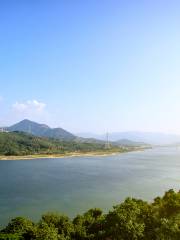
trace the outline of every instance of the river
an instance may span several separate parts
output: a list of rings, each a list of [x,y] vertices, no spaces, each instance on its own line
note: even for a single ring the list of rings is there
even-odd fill
[[[85,157],[72,157],[66,158],[22,160],[20,161],[0,161],[0,224],[4,225],[12,218],[16,216],[25,216],[37,221],[43,213],[50,211],[58,211],[66,214],[71,217],[75,216],[77,213],[81,213],[93,207],[100,207],[106,211],[116,204],[124,200],[127,196],[140,198],[151,201],[155,197],[162,194],[168,189],[173,188],[176,190],[180,189],[180,150],[177,148],[166,148],[160,147],[138,152],[123,153],[118,155]]]

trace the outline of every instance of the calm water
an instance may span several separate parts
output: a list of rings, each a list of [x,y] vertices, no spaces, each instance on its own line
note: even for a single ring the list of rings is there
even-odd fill
[[[30,217],[36,221],[42,213],[49,211],[60,211],[72,216],[93,207],[100,207],[104,209],[108,209],[128,196],[132,196],[149,200],[171,188],[180,189],[180,150],[176,148],[159,148],[140,152],[136,152],[126,153],[114,156],[98,157],[81,157],[54,159],[45,159],[18,161],[0,161],[0,224],[5,224],[11,218],[18,215]]]

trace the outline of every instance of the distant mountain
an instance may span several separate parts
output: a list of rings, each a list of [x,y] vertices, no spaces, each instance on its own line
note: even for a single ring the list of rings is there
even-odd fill
[[[122,140],[114,141],[109,141],[109,143],[111,146],[128,147],[146,147],[151,145],[149,144],[147,144],[143,142],[139,142],[133,141],[126,139],[120,139]],[[106,140],[102,140],[95,138],[87,138],[77,137],[76,140],[76,142],[83,143],[83,142],[87,143],[102,144],[106,145],[107,141],[107,138]]]
[[[43,137],[52,138],[62,140],[74,140],[77,142],[100,143],[105,142],[107,137],[106,134],[102,134],[84,133],[80,133],[76,136],[69,132],[61,128],[51,128],[47,125],[38,123],[26,119],[9,127],[0,128],[0,132],[9,131],[9,132],[18,131],[28,133],[36,136]],[[154,132],[135,132],[119,132],[109,133],[109,141],[116,143],[114,144],[125,145],[134,146],[138,145],[149,144],[163,145],[168,144],[175,144],[180,142],[180,135],[160,133]]]
[[[109,140],[112,141],[118,141],[122,139],[127,139],[131,141],[140,142],[144,142],[150,144],[158,144],[156,145],[163,144],[174,144],[180,142],[180,135],[173,134],[169,134],[154,132],[138,132],[131,131],[127,132],[119,132],[109,133]],[[80,134],[76,134],[81,137],[96,138],[101,140],[105,140],[106,138],[106,134],[99,135],[91,133],[78,133]]]
[[[104,141],[106,141],[107,136],[104,134],[99,134],[88,132],[78,132],[80,133],[76,133],[76,137],[77,136],[81,138],[98,139]]]
[[[129,146],[136,147],[149,145],[143,142],[140,142],[132,141],[128,139],[123,139],[119,140],[113,143],[121,146],[128,146],[131,147]]]
[[[106,141],[94,138],[76,137],[75,141],[81,143],[85,143],[83,142],[87,143],[104,144],[106,143]]]
[[[48,126],[44,124],[40,124],[26,119],[18,123],[6,128],[6,130],[10,132],[17,131],[28,133],[36,136],[43,137],[53,138],[63,140],[73,140],[77,137],[76,136],[65,130],[61,128],[51,128]]]

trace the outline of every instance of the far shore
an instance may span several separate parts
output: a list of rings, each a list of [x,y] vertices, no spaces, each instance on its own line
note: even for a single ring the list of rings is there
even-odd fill
[[[76,153],[58,154],[39,154],[18,156],[0,156],[0,160],[25,160],[42,159],[60,158],[74,157],[78,157],[85,156],[89,157],[94,156],[100,156],[117,155],[122,153],[126,153],[124,152],[111,152],[107,153],[95,152],[90,152],[88,153]]]
[[[58,158],[75,157],[81,157],[85,156],[89,157],[94,156],[102,156],[117,155],[123,153],[125,153],[135,151],[140,151],[144,150],[143,148],[141,149],[137,149],[126,151],[108,152],[94,152],[78,153],[79,152],[60,154],[40,154],[28,155],[14,156],[10,156],[0,155],[0,161],[3,160],[25,160],[42,159],[47,159]]]

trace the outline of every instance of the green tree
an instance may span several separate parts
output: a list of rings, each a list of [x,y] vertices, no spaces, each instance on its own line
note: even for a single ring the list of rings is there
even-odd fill
[[[70,239],[71,235],[74,231],[74,227],[72,222],[67,216],[58,214],[59,213],[48,213],[43,215],[41,221],[42,223],[46,223],[47,225],[52,227],[52,226],[58,230],[58,234]]]
[[[114,210],[109,212],[106,217],[105,222],[105,237],[116,240],[138,240],[143,238],[143,234],[144,230],[145,227],[143,222],[140,217],[141,215],[141,210],[137,202],[138,201],[132,200],[134,199],[127,198],[124,203],[121,204],[114,207]]]
[[[93,208],[81,215],[77,215],[72,221],[67,216],[55,213],[48,213],[43,215],[40,221],[36,224],[29,220],[21,217],[14,218],[10,222],[0,233],[0,240],[92,240],[168,240],[180,240],[180,193],[170,190],[165,193],[163,197],[157,197],[152,204],[141,200],[128,198],[122,203],[114,207],[114,209],[108,213],[104,215],[101,209]]]
[[[95,209],[91,209],[82,215],[83,216],[79,215],[75,218],[74,218],[73,222],[75,230],[74,237],[75,235],[75,239],[101,239],[102,237],[103,227],[103,223],[104,217],[102,213],[102,210],[97,208],[93,208]]]
[[[180,213],[180,192],[176,193],[174,190],[170,189],[169,191],[165,192],[164,196],[162,198],[158,197],[154,200],[153,206],[157,208],[158,212],[160,217],[172,217],[178,213],[179,211]]]
[[[4,233],[10,233],[14,234],[17,233],[21,235],[22,235],[33,228],[34,225],[32,221],[28,219],[22,217],[18,217],[13,219],[12,219],[8,225],[1,231]]]
[[[34,230],[33,235],[31,239],[32,240],[60,240],[58,239],[64,240],[63,238],[59,238],[58,233],[58,229],[57,229],[52,225],[53,226],[48,226],[48,224],[44,223],[40,223]]]

